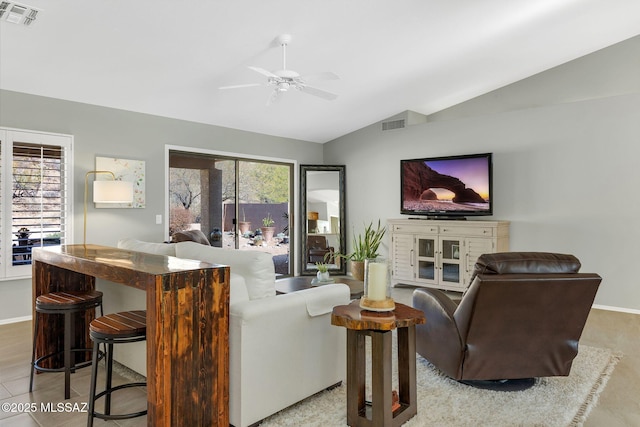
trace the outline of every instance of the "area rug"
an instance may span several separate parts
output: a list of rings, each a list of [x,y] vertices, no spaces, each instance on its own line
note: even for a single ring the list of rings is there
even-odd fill
[[[574,361],[569,377],[554,377],[538,379],[533,387],[527,390],[512,392],[506,392],[476,389],[459,383],[443,375],[432,365],[421,357],[417,357],[417,390],[418,414],[403,425],[409,427],[436,426],[539,426],[550,427],[581,426],[596,403],[621,355],[608,349],[580,346],[578,355]],[[337,388],[319,393],[268,418],[262,423],[260,427],[277,427],[281,426],[336,427],[346,425],[346,390],[344,384]],[[394,385],[398,381],[394,376]]]

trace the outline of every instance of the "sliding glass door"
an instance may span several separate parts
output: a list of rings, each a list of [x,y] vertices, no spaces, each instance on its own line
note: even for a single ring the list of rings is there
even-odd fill
[[[169,151],[169,234],[184,230],[199,229],[206,235],[213,246],[246,250],[258,250],[272,254],[277,273],[283,275],[292,274],[289,252],[292,230],[289,220],[293,197],[293,164],[175,151]]]

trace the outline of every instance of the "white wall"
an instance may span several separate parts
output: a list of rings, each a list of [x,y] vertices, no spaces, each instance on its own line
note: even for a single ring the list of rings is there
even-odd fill
[[[486,152],[494,152],[494,219],[511,220],[510,250],[523,251],[551,251],[575,254],[583,263],[582,271],[598,273],[604,278],[596,299],[596,304],[640,311],[640,294],[636,262],[640,254],[637,244],[640,240],[640,200],[638,188],[640,179],[640,37],[623,43],[481,97],[429,118],[437,120],[399,130],[382,132],[378,123],[325,144],[325,164],[346,164],[348,231],[354,225],[358,231],[364,222],[399,218],[399,165],[401,159]],[[559,96],[556,88],[572,84],[565,96]],[[542,92],[549,95],[546,104]],[[607,84],[612,79],[619,79],[613,84]],[[354,191],[367,188],[371,191]]]
[[[2,90],[0,94],[0,126],[74,135],[74,192],[76,196],[74,203],[74,242],[82,243],[84,179],[86,172],[95,169],[95,157],[100,156],[144,160],[146,164],[146,209],[94,209],[90,202],[87,229],[87,242],[112,246],[122,237],[133,237],[145,240],[162,242],[166,226],[165,209],[165,145],[175,145],[267,157],[296,160],[300,164],[322,164],[322,145],[314,143],[271,136],[178,120]],[[0,282],[0,321],[31,315],[31,285],[30,280]],[[156,226],[154,217],[161,213],[165,223]],[[105,303],[105,310],[110,311],[114,309]]]

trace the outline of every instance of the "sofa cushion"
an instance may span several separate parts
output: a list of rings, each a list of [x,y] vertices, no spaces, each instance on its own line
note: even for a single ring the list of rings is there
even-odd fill
[[[221,264],[229,266],[232,273],[240,275],[244,277],[249,297],[251,300],[275,296],[275,269],[271,254],[263,252],[250,250],[244,250],[226,249],[202,245],[194,242],[180,242],[176,244],[176,256],[181,258],[198,260],[215,264]]]
[[[175,244],[147,242],[142,241],[131,238],[125,238],[119,240],[117,244],[118,248],[141,252],[149,253],[159,255],[176,256]]]
[[[232,305],[250,300],[246,285],[246,281],[242,275],[233,273],[230,273],[230,290],[229,305],[232,306]]]

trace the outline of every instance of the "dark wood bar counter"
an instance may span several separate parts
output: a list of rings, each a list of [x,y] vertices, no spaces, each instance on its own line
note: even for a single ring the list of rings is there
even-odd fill
[[[95,279],[99,278],[146,291],[147,329],[147,356],[148,426],[229,426],[229,357],[228,334],[229,304],[229,267],[159,255],[155,255],[95,245],[65,245],[58,247],[33,249],[33,300],[43,293],[67,290],[95,290]],[[63,323],[56,316],[44,315],[49,317],[41,321],[39,330],[34,332],[37,338],[36,357],[62,349]],[[89,347],[88,325],[95,314],[77,315],[75,341],[76,347]],[[109,308],[105,306],[105,314],[109,313]],[[62,363],[53,359],[52,364]]]

